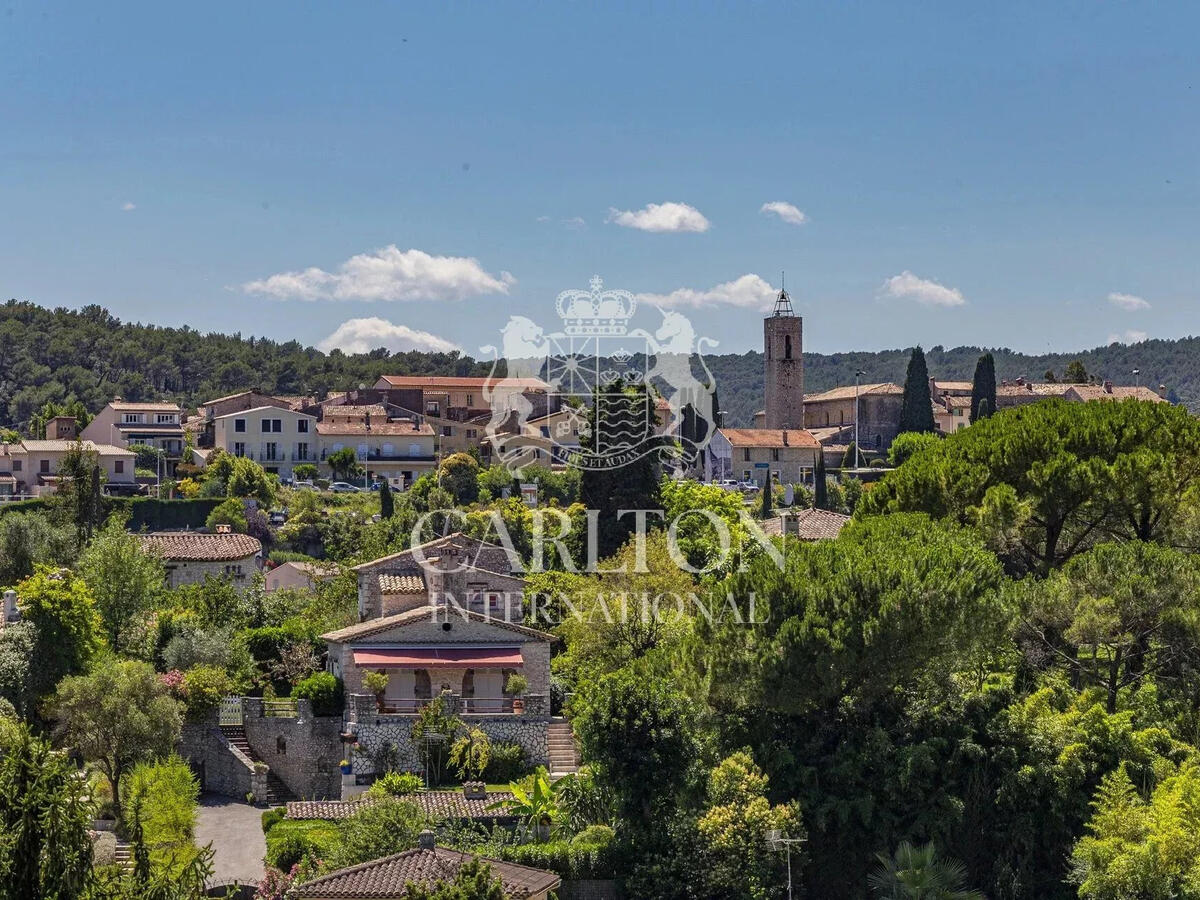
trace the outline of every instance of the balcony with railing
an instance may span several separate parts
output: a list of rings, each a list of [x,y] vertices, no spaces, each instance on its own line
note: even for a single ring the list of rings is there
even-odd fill
[[[441,696],[446,713],[463,717],[495,717],[535,719],[549,717],[549,697],[541,694],[525,694],[519,697],[510,696],[488,697],[465,697],[445,691]],[[347,721],[360,723],[389,718],[414,718],[436,698],[399,698],[389,697],[379,698],[374,695],[357,693],[347,695],[346,711]]]

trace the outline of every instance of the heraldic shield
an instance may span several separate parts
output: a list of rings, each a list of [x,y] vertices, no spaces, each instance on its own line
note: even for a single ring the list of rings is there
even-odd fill
[[[599,276],[592,277],[589,289],[560,292],[554,303],[561,323],[550,333],[525,316],[512,316],[503,330],[501,346],[482,348],[496,357],[484,394],[493,412],[486,430],[494,452],[513,471],[547,456],[555,462],[585,468],[617,468],[655,452],[677,467],[691,465],[711,437],[715,418],[712,402],[715,384],[701,353],[702,345],[716,346],[716,341],[696,337],[690,321],[678,311],[654,308],[663,318],[654,332],[632,327],[639,303],[629,291],[605,289]],[[500,358],[506,361],[507,375],[496,376]],[[598,423],[599,433],[591,436],[592,421]],[[626,389],[640,386],[646,390],[632,393]]]

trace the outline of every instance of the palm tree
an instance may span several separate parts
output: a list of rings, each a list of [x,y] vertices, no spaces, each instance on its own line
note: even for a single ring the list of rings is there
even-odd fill
[[[980,892],[965,889],[966,869],[958,860],[940,858],[932,842],[918,848],[905,840],[897,849],[894,855],[877,854],[880,865],[867,879],[878,900],[985,900]]]
[[[538,842],[547,840],[552,826],[560,815],[556,798],[557,784],[551,782],[545,767],[539,767],[534,773],[518,783],[509,784],[512,798],[496,801],[488,806],[487,811],[502,809],[521,821],[526,831]]]

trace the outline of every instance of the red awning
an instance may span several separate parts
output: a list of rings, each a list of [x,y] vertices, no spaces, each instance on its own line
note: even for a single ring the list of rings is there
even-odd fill
[[[366,667],[424,668],[443,668],[519,666],[522,662],[520,647],[502,648],[457,648],[412,647],[396,649],[353,649],[353,660],[356,665]]]

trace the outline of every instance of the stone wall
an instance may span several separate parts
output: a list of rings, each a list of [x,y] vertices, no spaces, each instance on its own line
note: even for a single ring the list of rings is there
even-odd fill
[[[210,724],[184,724],[178,753],[190,764],[200,780],[202,790],[240,799],[244,798],[246,794],[255,791],[255,776],[251,761],[227,743],[214,719]]]
[[[375,773],[372,757],[390,743],[399,750],[400,769],[419,773],[422,769],[421,754],[410,733],[416,717],[379,716],[358,723],[358,740],[360,748],[353,752],[352,761],[355,775]],[[463,721],[469,726],[479,727],[495,742],[517,742],[525,749],[526,759],[530,766],[549,766],[548,721],[543,719],[532,720],[514,716],[468,716]]]
[[[207,576],[229,580],[239,592],[248,588],[252,581],[252,576],[259,570],[255,554],[239,560],[213,562],[209,561],[166,561],[169,587],[176,588],[181,586],[202,583]]]
[[[297,701],[297,715],[293,717],[265,716],[262,700],[255,698],[243,698],[243,724],[248,742],[254,751],[297,797],[305,799],[336,799],[341,796],[339,763],[344,749],[339,737],[342,721],[341,717],[318,717],[313,715],[310,701],[303,699]]]

